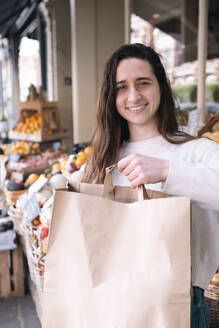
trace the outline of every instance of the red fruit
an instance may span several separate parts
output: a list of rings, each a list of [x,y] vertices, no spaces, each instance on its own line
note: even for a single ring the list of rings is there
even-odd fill
[[[43,265],[41,265],[39,266],[40,272],[39,271],[40,275],[44,275],[45,270],[45,266]]]
[[[45,239],[48,235],[49,230],[48,227],[44,226],[43,226],[41,227],[40,228],[40,237],[41,239]]]
[[[67,169],[69,173],[72,173],[77,170],[77,168],[75,164],[73,163],[75,162],[70,162],[69,164],[68,162]]]

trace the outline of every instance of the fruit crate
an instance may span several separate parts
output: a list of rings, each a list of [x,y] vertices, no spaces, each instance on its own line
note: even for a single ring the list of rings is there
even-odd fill
[[[24,278],[23,259],[23,255],[22,250],[20,245],[16,249],[10,250],[0,251],[0,264],[1,262],[0,269],[0,298],[7,298],[13,296],[24,296]]]
[[[66,132],[61,129],[59,112],[57,102],[33,101],[29,101],[25,102],[20,102],[20,110],[19,123],[17,128],[9,132],[9,138],[16,140],[23,140],[35,142],[42,142],[47,141],[58,140],[66,136]],[[19,125],[24,124],[26,120],[37,113],[41,117],[40,128],[35,130],[34,123],[36,126],[36,122],[32,122],[32,126],[29,127],[32,129],[23,129],[22,131],[18,131],[19,129]]]

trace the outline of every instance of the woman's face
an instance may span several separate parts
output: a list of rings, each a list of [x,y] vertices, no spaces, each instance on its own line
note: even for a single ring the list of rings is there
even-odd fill
[[[128,123],[130,134],[130,141],[138,141],[158,135],[158,123],[156,114],[160,104],[160,97],[161,97],[159,84],[150,64],[147,60],[143,60],[135,58],[129,58],[121,61],[117,67],[116,80],[116,87],[117,91],[116,98],[116,106],[118,112]]]

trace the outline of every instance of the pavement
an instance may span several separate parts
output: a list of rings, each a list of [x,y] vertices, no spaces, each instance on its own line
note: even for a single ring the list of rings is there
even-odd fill
[[[0,299],[0,328],[42,328],[36,312],[35,305],[32,299],[30,294],[28,294],[23,297],[13,297],[5,299]]]

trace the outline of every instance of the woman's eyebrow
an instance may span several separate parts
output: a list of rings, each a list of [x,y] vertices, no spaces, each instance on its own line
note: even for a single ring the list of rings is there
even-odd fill
[[[116,86],[118,84],[126,83],[126,80],[123,80],[116,82]]]
[[[152,79],[148,77],[140,77],[136,79],[136,81],[140,81],[145,80],[152,82]],[[126,80],[122,80],[117,82],[116,81],[116,85],[126,83]]]
[[[151,81],[153,80],[149,77],[140,77],[135,80],[139,81],[144,80]]]

